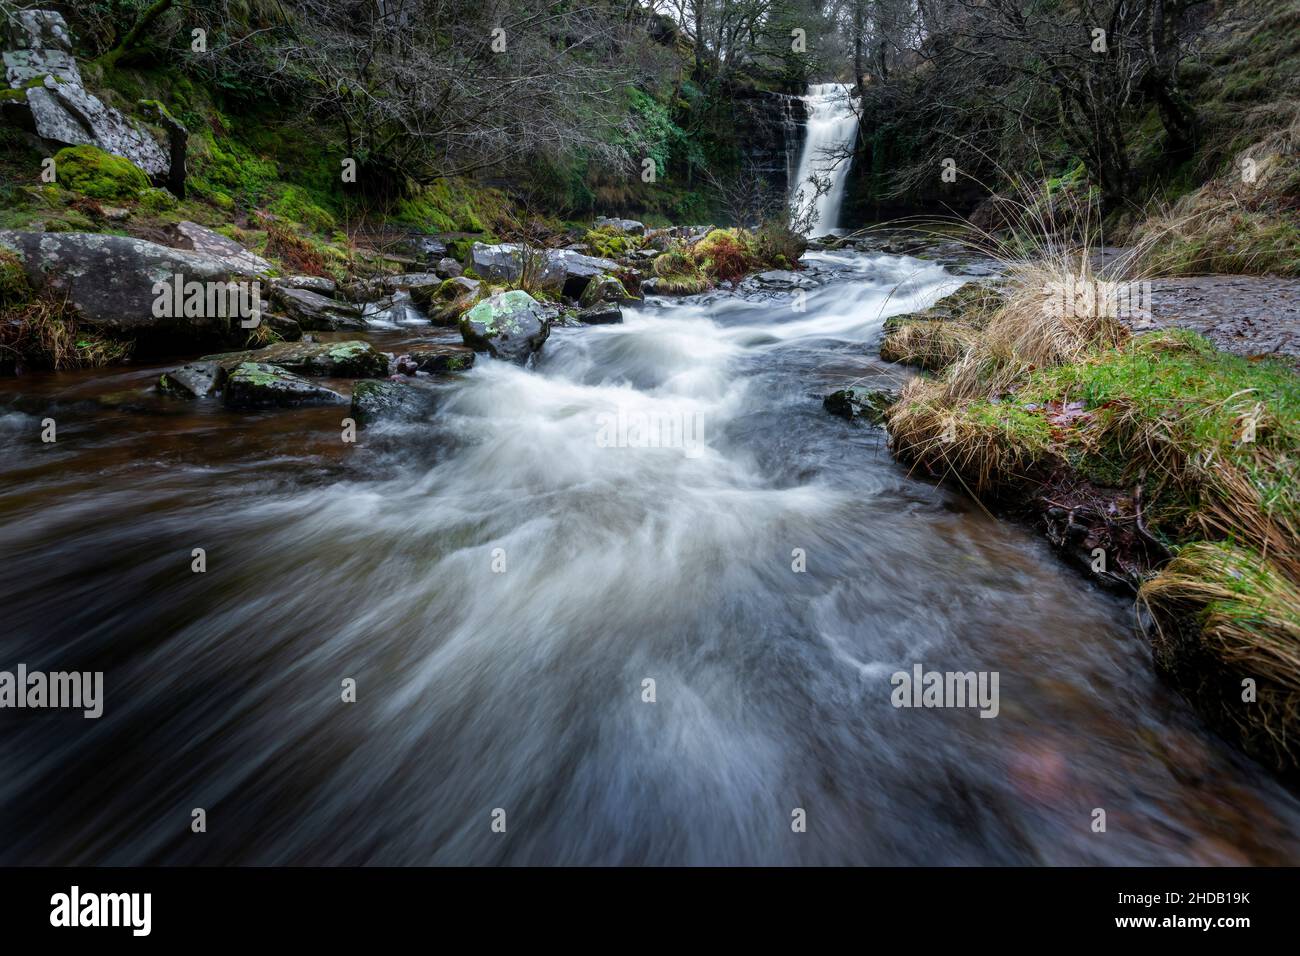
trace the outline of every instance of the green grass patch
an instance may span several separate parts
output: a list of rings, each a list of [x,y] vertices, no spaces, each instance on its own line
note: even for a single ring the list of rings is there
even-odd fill
[[[1054,427],[1054,439],[1083,474],[1104,485],[1136,481],[1143,470],[1157,506],[1151,523],[1176,526],[1205,505],[1215,471],[1227,465],[1249,478],[1264,511],[1293,521],[1300,518],[1300,379],[1287,366],[1273,361],[1254,361],[1216,350],[1208,340],[1188,330],[1168,330],[1139,337],[1123,348],[1108,350],[1082,362],[1034,371],[1014,396],[1018,405],[1044,409],[1051,403],[1081,402],[1086,415],[1060,417]]]

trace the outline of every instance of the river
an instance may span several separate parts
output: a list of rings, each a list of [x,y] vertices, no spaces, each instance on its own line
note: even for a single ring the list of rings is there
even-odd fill
[[[828,416],[819,397],[849,381],[896,382],[905,374],[874,355],[882,317],[931,301],[953,284],[940,266],[900,257],[809,253],[821,285],[804,298],[721,295],[628,308],[624,325],[554,330],[534,370],[483,360],[464,376],[439,384],[439,411],[426,421],[378,424],[343,443],[338,408],[232,414],[214,400],[185,403],[149,391],[163,365],[30,376],[0,382],[0,555],[5,623],[0,668],[104,671],[106,705],[98,721],[67,712],[0,711],[0,864],[1185,864],[1300,863],[1300,800],[1214,734],[1155,676],[1127,600],[1099,591],[1061,563],[1032,531],[994,520],[964,496],[910,474],[890,457],[881,431]],[[998,673],[1001,704],[994,720],[968,708],[894,708],[891,673],[924,669]],[[679,447],[644,447],[645,432],[608,424],[682,422]],[[372,332],[386,349],[447,333],[424,326]],[[57,419],[58,443],[40,443],[40,420]],[[193,548],[206,549],[206,572],[191,571]],[[207,832],[191,832],[193,809],[205,810]],[[343,702],[343,681],[355,680],[356,702]]]

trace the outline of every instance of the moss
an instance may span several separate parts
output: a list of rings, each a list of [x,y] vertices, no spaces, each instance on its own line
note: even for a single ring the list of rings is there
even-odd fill
[[[274,163],[256,155],[244,145],[228,137],[222,138],[220,142],[210,133],[191,138],[193,171],[187,182],[198,195],[224,208],[230,208],[239,203],[249,206],[259,203],[279,176]]]
[[[164,212],[171,211],[177,208],[179,202],[173,194],[164,189],[150,188],[141,192],[139,199],[142,208],[152,212]]]
[[[21,258],[11,250],[0,247],[0,305],[14,305],[27,302],[31,297],[33,292],[28,281]]]
[[[393,222],[410,226],[427,233],[461,232],[486,233],[504,219],[509,210],[509,204],[503,193],[496,189],[483,187],[467,179],[441,179],[416,190],[413,195],[397,201],[389,210],[389,217]]]
[[[617,259],[625,256],[630,252],[640,248],[644,245],[644,238],[629,236],[607,228],[589,230],[584,237],[583,242],[590,247],[592,254],[605,258]]]
[[[57,177],[60,185],[96,199],[111,200],[135,199],[150,186],[148,178],[143,171],[126,159],[107,153],[95,146],[82,145],[61,149],[54,157]]]
[[[336,225],[335,217],[327,210],[318,205],[306,191],[298,186],[290,185],[284,187],[279,197],[270,205],[270,211],[280,217],[299,224],[318,232],[332,231]]]

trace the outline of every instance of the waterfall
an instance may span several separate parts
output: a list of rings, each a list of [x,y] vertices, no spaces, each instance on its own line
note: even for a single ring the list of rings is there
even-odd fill
[[[815,206],[818,216],[808,233],[826,234],[836,230],[851,158],[827,155],[827,151],[851,148],[857,133],[858,117],[854,111],[848,83],[809,84],[808,92],[803,98],[808,114],[806,135],[797,174],[792,184],[794,202],[798,203],[813,190],[808,178],[815,173],[830,176],[830,190],[816,199]]]

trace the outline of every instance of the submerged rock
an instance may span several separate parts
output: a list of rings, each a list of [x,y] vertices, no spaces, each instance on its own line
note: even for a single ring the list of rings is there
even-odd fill
[[[228,373],[224,386],[224,402],[230,408],[288,407],[306,405],[346,404],[347,398],[337,392],[276,366],[259,362],[243,362]]]
[[[227,373],[247,362],[270,364],[298,374],[342,378],[362,378],[388,375],[388,357],[374,348],[370,343],[358,340],[341,342],[321,343],[287,342],[277,343],[260,349],[205,356],[199,361],[214,363]]]
[[[460,328],[465,344],[475,351],[486,351],[494,357],[522,364],[535,352],[541,348],[549,333],[549,318],[544,307],[529,294],[519,289],[496,294],[474,306],[460,318]]]
[[[191,363],[162,374],[158,382],[158,389],[165,394],[186,398],[198,398],[205,397],[217,390],[219,378],[224,374],[221,366],[214,361],[202,361]]]
[[[757,289],[777,291],[809,290],[816,287],[817,283],[807,277],[795,272],[787,270],[769,270],[752,276],[742,282],[742,289]]]
[[[823,405],[828,412],[849,419],[865,419],[874,424],[884,424],[886,410],[900,398],[897,392],[886,389],[869,390],[849,388],[836,391],[824,398]]]
[[[354,387],[351,402],[351,415],[360,424],[365,425],[381,419],[413,419],[431,413],[436,406],[437,396],[427,389],[406,382],[367,379],[357,382]]]

